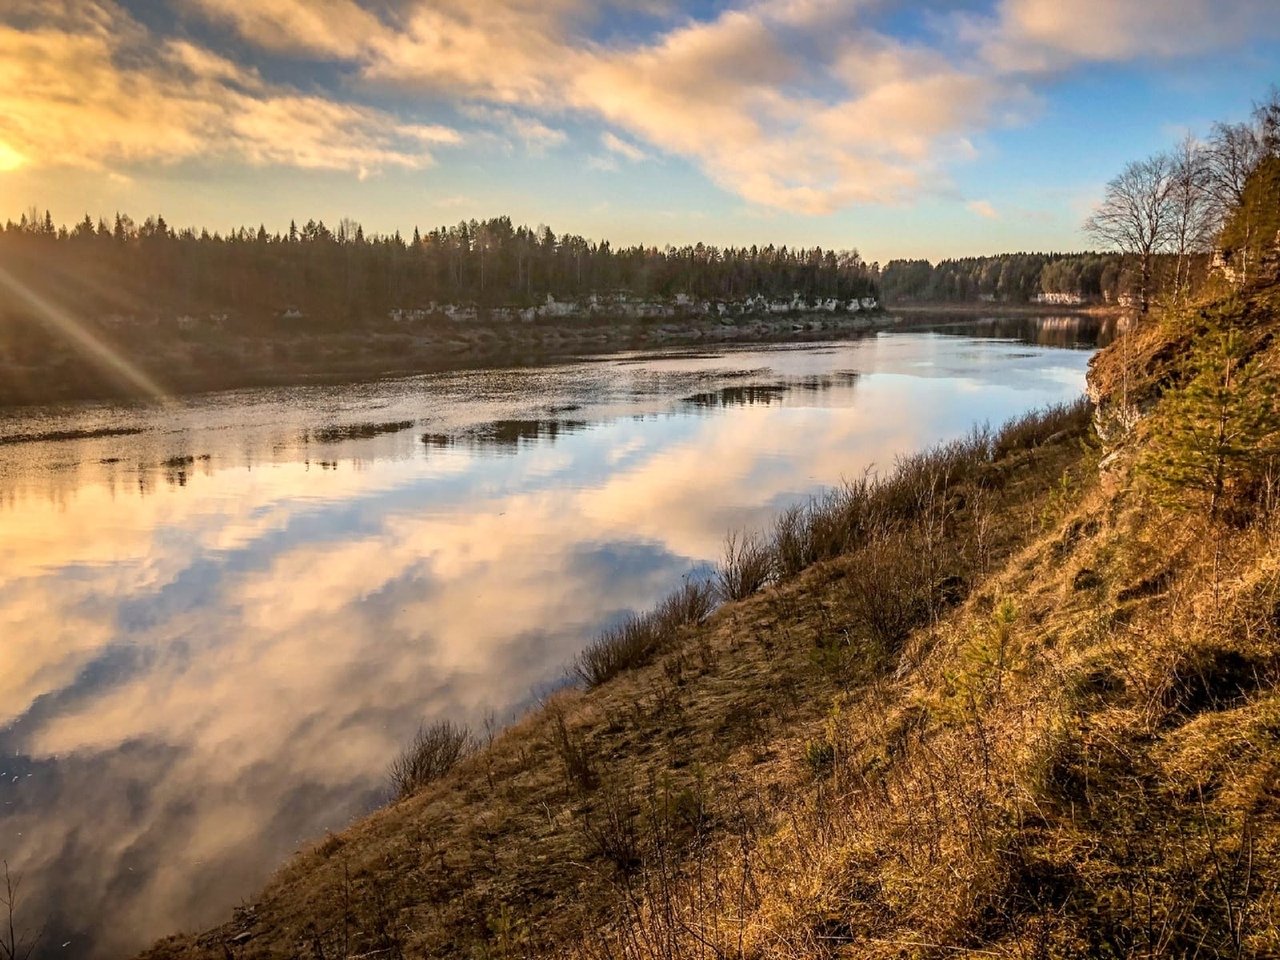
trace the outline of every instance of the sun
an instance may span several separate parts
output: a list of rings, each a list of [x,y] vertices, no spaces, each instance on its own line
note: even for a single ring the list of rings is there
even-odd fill
[[[0,140],[0,172],[6,172],[13,171],[24,165],[26,161],[26,157],[10,146],[5,141]]]

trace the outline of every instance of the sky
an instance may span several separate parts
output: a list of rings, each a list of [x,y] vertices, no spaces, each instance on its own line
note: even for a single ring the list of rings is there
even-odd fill
[[[290,220],[353,218],[373,232],[402,232],[499,215],[619,244],[770,243],[860,250],[866,260],[1084,248],[1081,223],[1123,164],[1169,146],[1187,133],[1205,136],[1215,120],[1240,121],[1280,78],[1280,0],[394,0],[0,0],[0,220],[47,207],[59,223],[126,212],[138,220],[159,213],[173,226],[287,228]]]

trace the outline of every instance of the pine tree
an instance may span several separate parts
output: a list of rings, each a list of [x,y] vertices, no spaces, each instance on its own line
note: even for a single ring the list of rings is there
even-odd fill
[[[1192,364],[1194,375],[1186,386],[1166,396],[1154,421],[1152,442],[1141,466],[1160,499],[1185,508],[1205,503],[1212,518],[1220,516],[1226,496],[1243,491],[1263,477],[1277,454],[1278,431],[1275,376],[1256,359],[1250,360],[1244,335],[1233,329],[1211,330],[1202,340]]]

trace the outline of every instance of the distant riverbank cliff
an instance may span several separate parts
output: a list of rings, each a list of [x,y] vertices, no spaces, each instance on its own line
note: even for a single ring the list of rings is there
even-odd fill
[[[661,346],[826,338],[853,334],[889,323],[874,297],[812,300],[802,297],[699,301],[683,295],[666,298],[592,296],[568,301],[548,297],[536,307],[443,303],[391,310],[383,317],[347,326],[320,321],[293,307],[262,318],[225,313],[152,316],[112,313],[76,321],[74,335],[53,339],[41,330],[38,349],[13,349],[0,356],[0,406],[96,399],[134,400],[243,387],[327,383],[487,366],[522,366],[616,350]]]

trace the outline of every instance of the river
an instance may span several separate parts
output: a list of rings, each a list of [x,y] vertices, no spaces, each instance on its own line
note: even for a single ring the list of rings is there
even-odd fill
[[[620,354],[532,369],[464,372],[353,385],[220,393],[145,407],[94,406],[0,411],[0,855],[21,882],[17,925],[40,937],[36,957],[113,957],[134,951],[162,934],[221,921],[294,851],[385,802],[387,765],[421,722],[447,717],[476,726],[509,718],[565,678],[565,666],[590,637],[631,611],[644,609],[687,576],[706,576],[729,530],[764,528],[779,509],[866,470],[891,468],[895,457],[1043,405],[1079,397],[1094,340],[1075,320],[1018,320],[889,331],[840,342]]]

